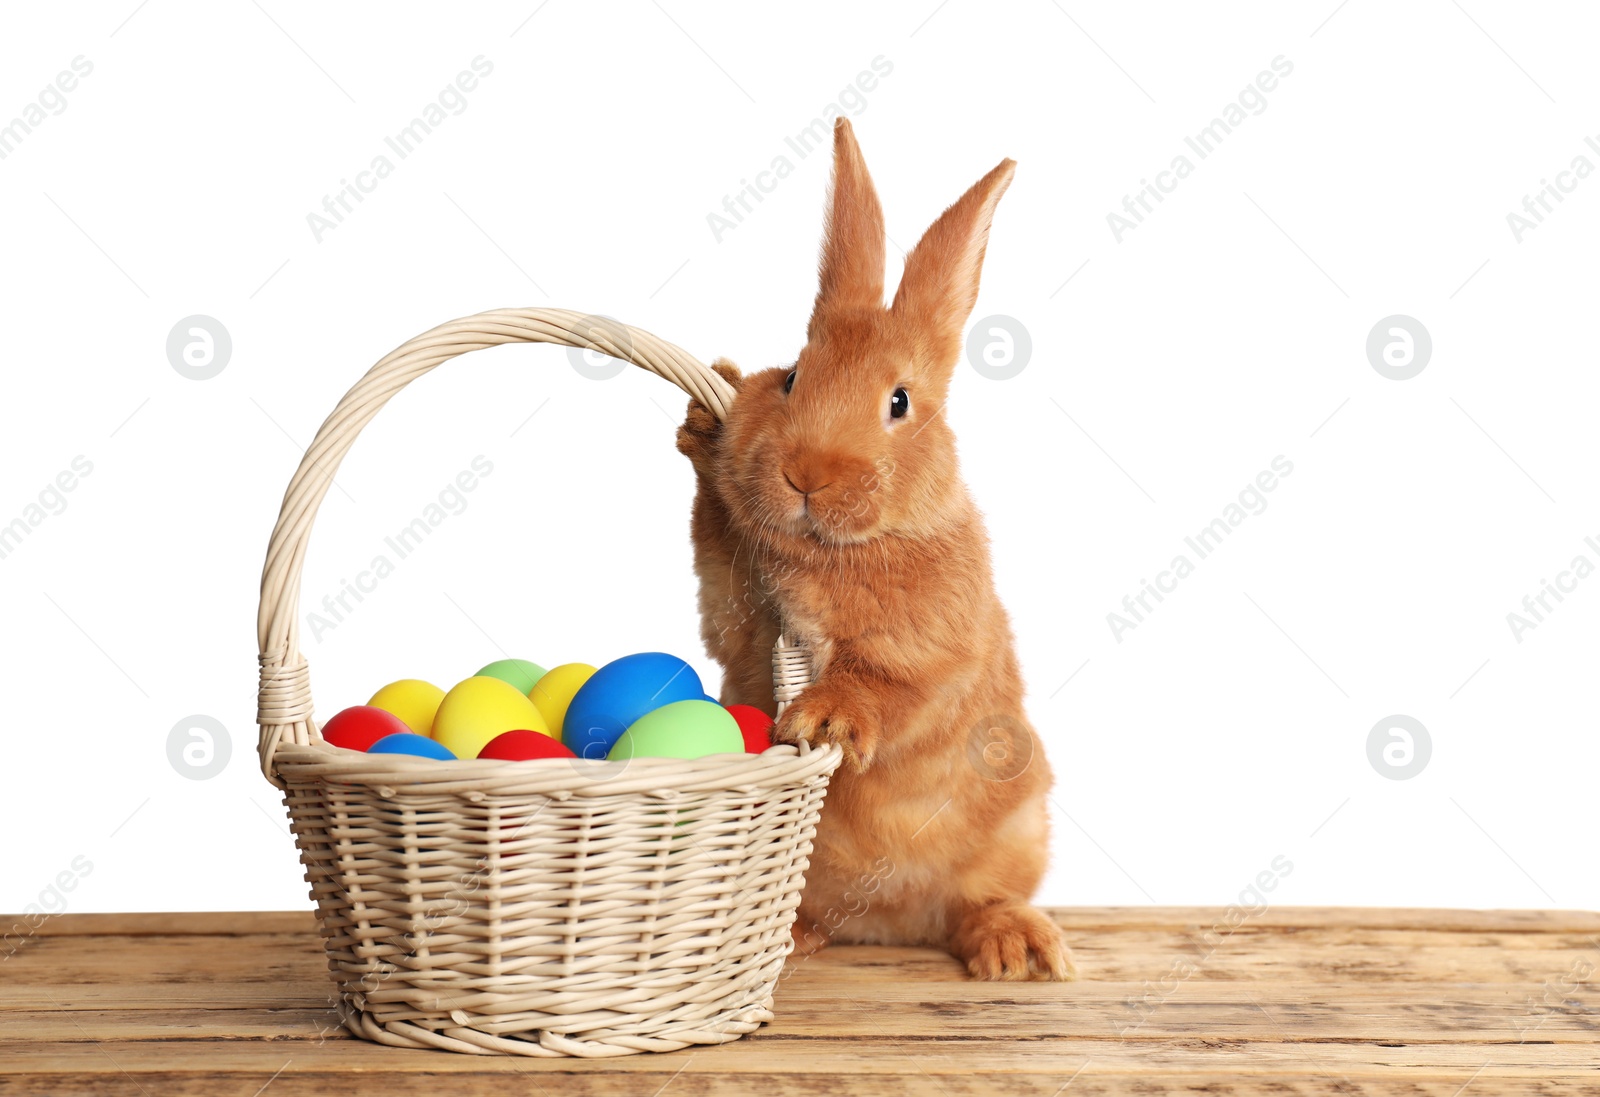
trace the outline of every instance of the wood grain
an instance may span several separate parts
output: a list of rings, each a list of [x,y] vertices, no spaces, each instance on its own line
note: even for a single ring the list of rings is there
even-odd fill
[[[958,963],[932,949],[838,948],[790,964],[777,992],[777,1020],[752,1036],[720,1047],[598,1061],[517,1059],[386,1048],[350,1038],[334,1021],[326,963],[309,915],[299,913],[70,915],[47,921],[0,966],[0,1094],[380,1094],[700,1094],[1036,1094],[1042,1097],[1184,1093],[1254,1097],[1328,1093],[1474,1097],[1600,1093],[1600,915],[1585,912],[1292,909],[1265,911],[1227,933],[1222,909],[1084,909],[1054,912],[1073,942],[1081,976],[1077,984],[984,984],[968,981]]]

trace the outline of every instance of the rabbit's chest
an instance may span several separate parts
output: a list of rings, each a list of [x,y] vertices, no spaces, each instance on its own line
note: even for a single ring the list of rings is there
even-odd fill
[[[790,639],[807,647],[812,653],[814,668],[819,674],[831,660],[837,643],[846,643],[863,656],[881,644],[906,644],[915,633],[918,610],[911,605],[907,584],[897,577],[875,572],[854,572],[844,567],[807,573],[791,568],[777,572],[782,578],[775,586],[772,601],[782,629]]]

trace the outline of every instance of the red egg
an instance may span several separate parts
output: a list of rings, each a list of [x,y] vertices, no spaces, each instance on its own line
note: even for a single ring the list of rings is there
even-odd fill
[[[500,734],[486,744],[476,757],[483,759],[517,761],[547,758],[576,758],[572,751],[552,736],[531,730],[514,730]]]
[[[727,711],[733,716],[738,724],[744,740],[746,753],[760,753],[772,746],[771,731],[775,725],[771,717],[756,707],[744,704],[726,706]]]
[[[389,735],[409,732],[410,728],[396,716],[386,710],[368,705],[360,705],[344,708],[319,729],[323,738],[329,745],[365,752],[372,744]]]

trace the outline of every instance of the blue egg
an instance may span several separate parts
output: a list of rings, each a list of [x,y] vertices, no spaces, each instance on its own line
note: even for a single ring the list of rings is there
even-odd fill
[[[580,758],[605,758],[627,727],[649,712],[676,701],[705,699],[704,688],[695,670],[684,660],[666,653],[652,652],[624,656],[601,667],[579,688],[567,709],[562,726],[562,742]]]
[[[444,745],[430,738],[409,732],[388,735],[374,742],[366,752],[370,754],[402,754],[438,760],[452,760],[457,757]]]

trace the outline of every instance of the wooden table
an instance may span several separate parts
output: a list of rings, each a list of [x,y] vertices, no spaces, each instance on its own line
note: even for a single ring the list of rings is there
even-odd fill
[[[573,1094],[612,1095],[946,1094],[1015,1093],[1049,1097],[1189,1093],[1218,1095],[1377,1094],[1453,1097],[1600,1093],[1600,915],[1586,913],[1320,909],[1270,910],[1231,926],[1221,909],[1062,909],[1082,978],[1074,984],[974,984],[945,954],[918,949],[838,948],[802,961],[780,990],[775,1024],[730,1045],[597,1061],[472,1056],[382,1047],[349,1038],[332,1020],[326,967],[308,913],[68,915],[47,922],[0,966],[0,1094],[297,1095]]]

